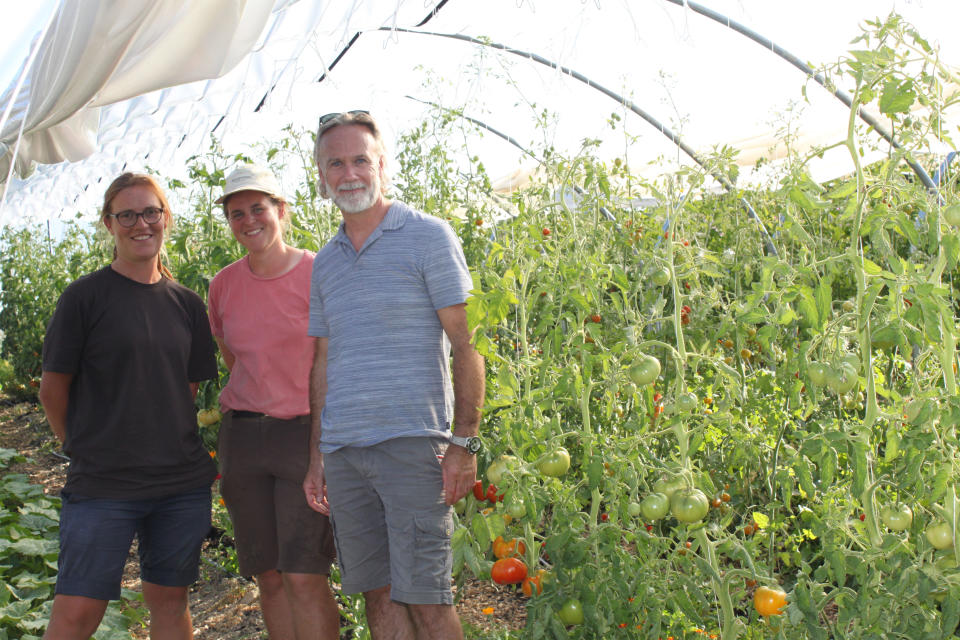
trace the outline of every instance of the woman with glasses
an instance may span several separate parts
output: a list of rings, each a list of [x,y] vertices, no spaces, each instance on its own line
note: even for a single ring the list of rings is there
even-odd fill
[[[143,597],[150,614],[151,638],[193,638],[187,587],[197,579],[201,546],[210,529],[210,487],[217,472],[198,435],[194,402],[200,381],[217,377],[214,345],[201,298],[175,281],[160,259],[165,236],[172,222],[169,205],[158,183],[149,175],[125,173],[112,182],[105,194],[101,220],[115,242],[112,263],[71,283],[62,293],[45,335],[40,396],[50,427],[71,459],[62,498],[57,584],[46,639],[89,638],[99,626],[109,600],[120,598],[122,573],[134,536],[138,541]]]
[[[271,638],[339,638],[339,611],[327,580],[335,554],[332,532],[327,517],[312,510],[305,501],[301,485],[309,460],[310,414],[308,387],[315,339],[307,336],[310,284],[314,254],[285,244],[283,228],[289,222],[286,202],[271,171],[254,165],[242,165],[227,176],[223,196],[218,199],[234,237],[246,250],[246,256],[220,271],[210,283],[208,309],[212,331],[231,377],[219,396],[222,413],[218,448],[222,478],[220,488],[233,523],[240,573],[257,578],[264,620]]]

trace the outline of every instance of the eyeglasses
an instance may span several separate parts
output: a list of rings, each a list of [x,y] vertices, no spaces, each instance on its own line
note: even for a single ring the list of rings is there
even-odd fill
[[[321,127],[335,119],[341,116],[348,115],[369,115],[369,111],[365,110],[353,110],[345,112],[335,112],[326,114],[320,117],[318,126]]]
[[[115,218],[120,225],[127,228],[132,227],[136,224],[138,217],[142,217],[145,223],[150,224],[158,223],[161,219],[164,211],[163,207],[146,207],[141,211],[127,210],[116,213],[106,214],[110,217]]]

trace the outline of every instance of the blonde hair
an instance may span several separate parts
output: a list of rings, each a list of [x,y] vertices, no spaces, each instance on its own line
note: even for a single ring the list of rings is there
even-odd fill
[[[138,186],[143,186],[149,188],[159,200],[163,211],[164,230],[172,228],[173,220],[169,203],[159,183],[150,175],[138,173],[126,172],[114,179],[105,192],[103,206],[101,212],[101,221],[105,223],[107,216],[112,213],[112,202],[119,193],[128,188]],[[173,280],[173,276],[168,267],[163,262],[162,258],[164,251],[162,247],[157,257],[157,267],[162,277]],[[118,255],[114,245],[113,254],[114,260]]]

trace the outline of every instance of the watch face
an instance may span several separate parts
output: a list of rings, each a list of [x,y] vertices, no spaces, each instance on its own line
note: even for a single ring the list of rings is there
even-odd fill
[[[469,453],[476,454],[481,448],[482,444],[480,438],[476,437],[471,437],[467,439],[466,449]]]

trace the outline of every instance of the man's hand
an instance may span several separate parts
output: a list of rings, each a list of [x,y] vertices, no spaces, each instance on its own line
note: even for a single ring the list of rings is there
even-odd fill
[[[452,444],[447,447],[442,464],[443,486],[446,505],[451,506],[471,491],[476,481],[477,463],[476,456],[468,453],[464,448]]]
[[[311,456],[311,461],[307,473],[303,482],[303,488],[308,505],[314,510],[329,517],[330,513],[329,504],[327,500],[322,454],[317,453]]]

